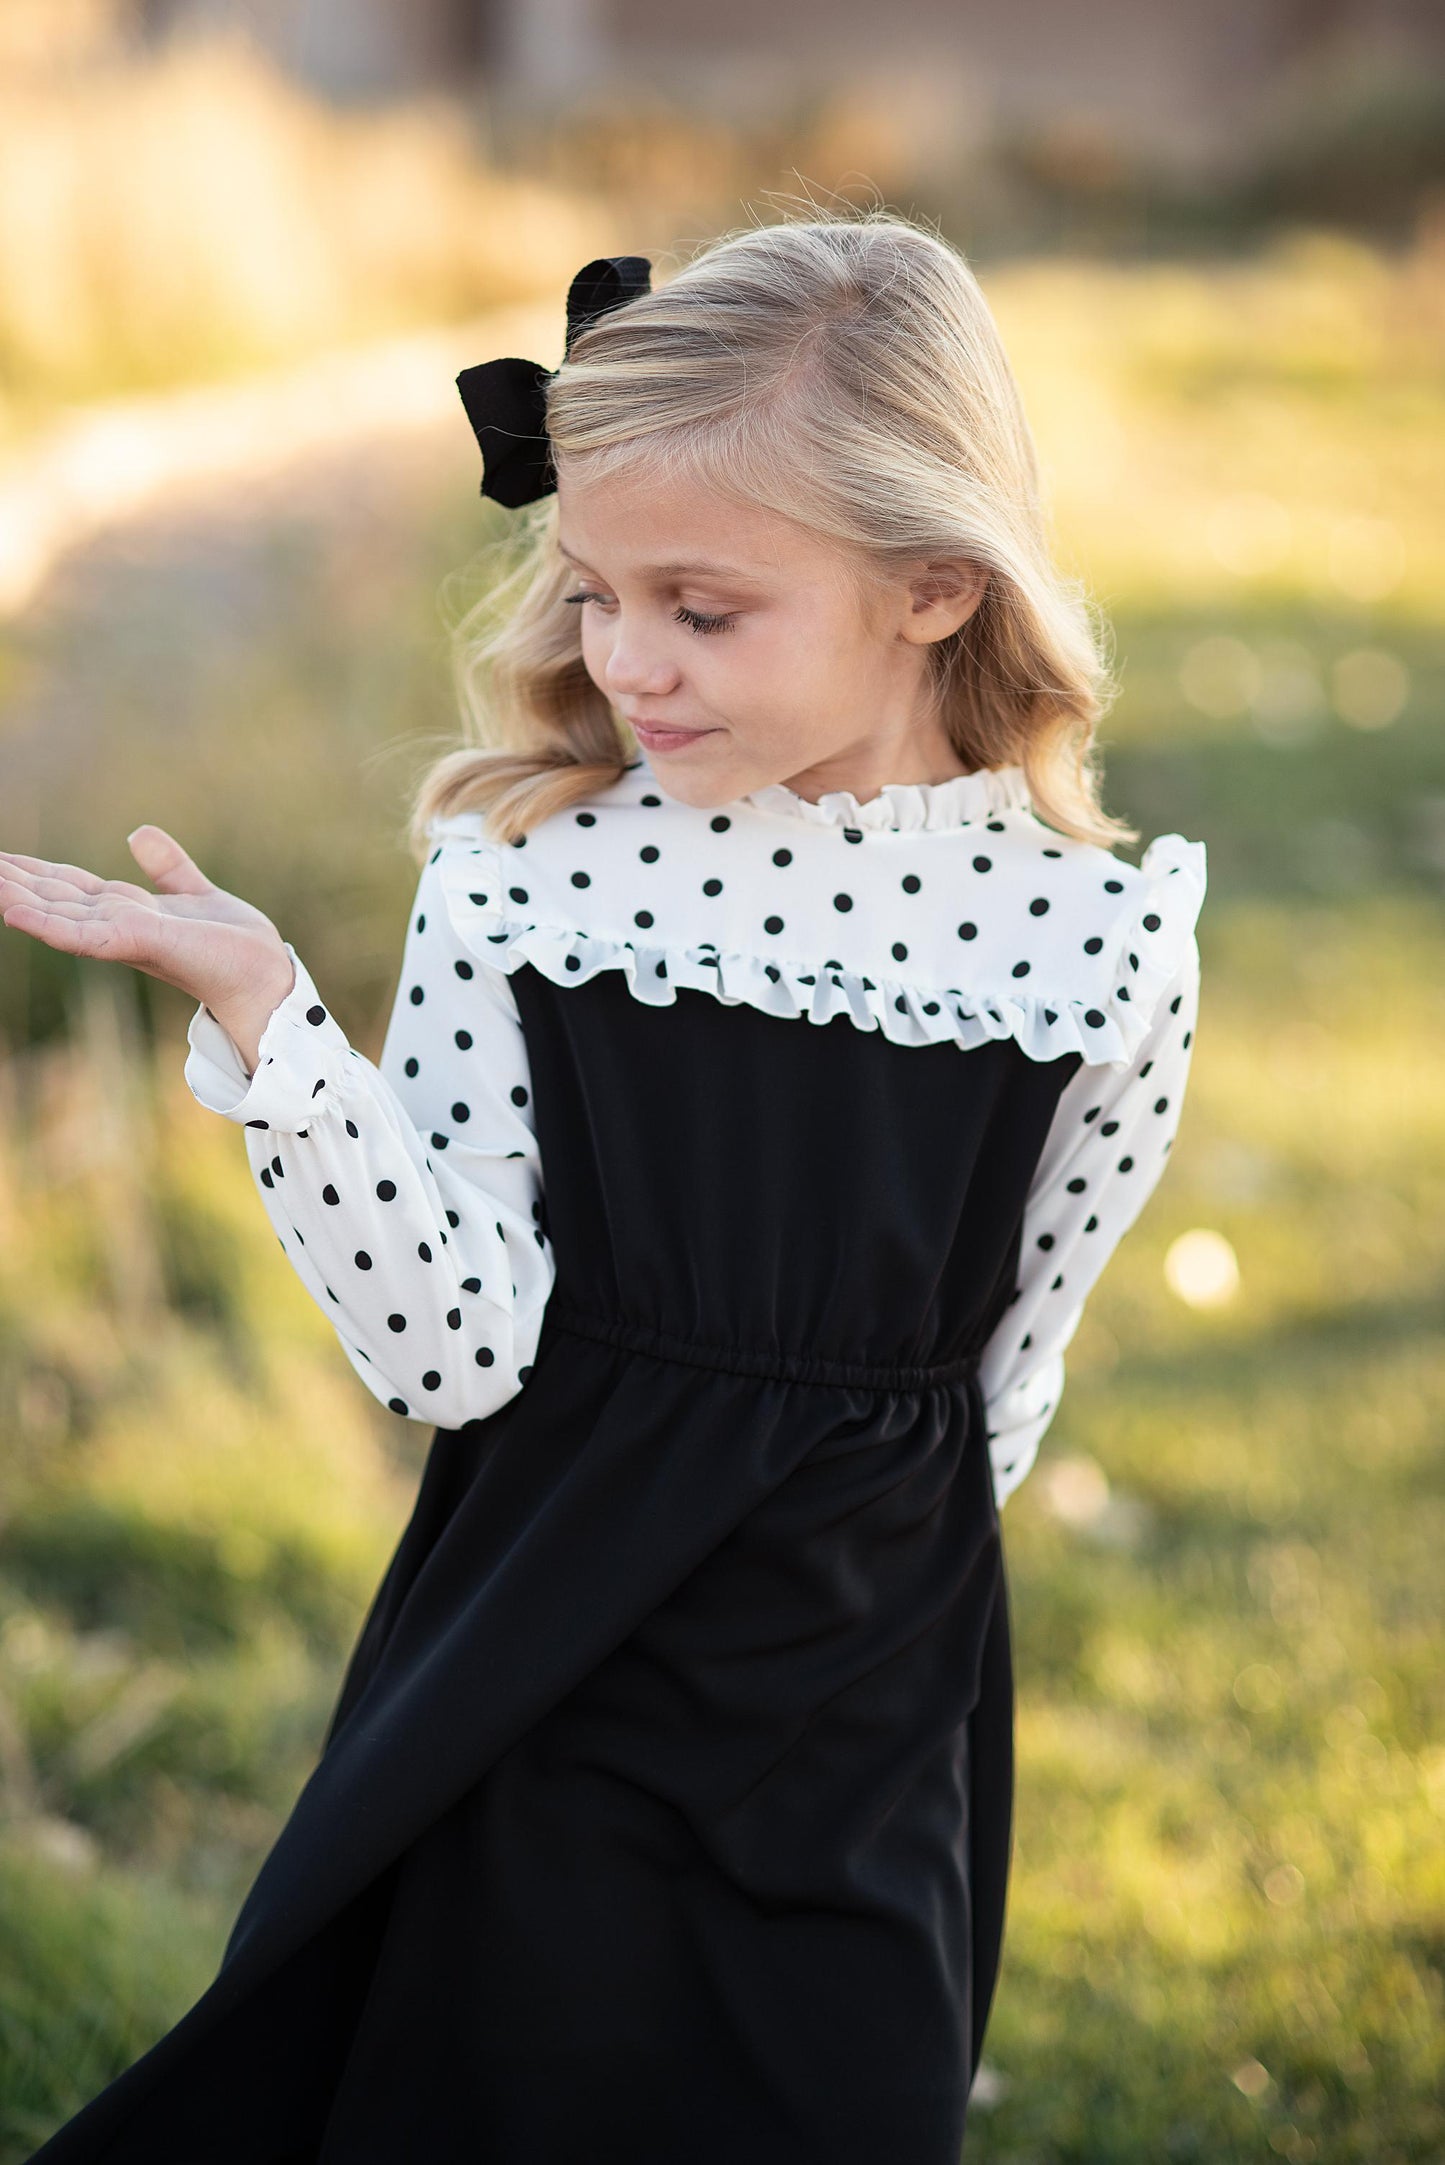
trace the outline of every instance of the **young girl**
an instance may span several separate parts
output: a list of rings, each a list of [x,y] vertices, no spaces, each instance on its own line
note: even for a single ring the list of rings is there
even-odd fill
[[[197,997],[185,1074],[198,1100],[239,1125],[270,1223],[368,1389],[395,1413],[435,1428],[415,1508],[353,1652],[321,1756],[241,1909],[215,1981],[178,2024],[35,2154],[46,2165],[461,2165],[956,2165],[999,1958],[1010,1852],[1013,1699],[999,1507],[1027,1472],[1061,1397],[1065,1352],[1093,1283],[1160,1177],[1179,1122],[1197,1009],[1204,846],[1166,833],[1132,866],[1109,846],[1138,835],[1101,811],[1092,742],[1106,681],[1086,605],[1050,565],[1031,438],[995,325],[966,263],[930,231],[878,212],[793,220],[721,239],[656,291],[645,258],[600,259],[574,280],[561,368],[509,358],[458,378],[493,497],[524,512],[525,561],[468,648],[464,678],[494,744],[444,758],[416,799],[420,879],[379,1067],[353,1048],[293,946],[151,826],[131,838],[154,891],[23,856],[4,859],[4,922],[72,953],[131,962]]]

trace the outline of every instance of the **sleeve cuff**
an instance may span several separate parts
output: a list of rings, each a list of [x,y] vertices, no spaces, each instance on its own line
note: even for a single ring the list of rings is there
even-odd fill
[[[259,1041],[256,1068],[248,1078],[242,1056],[229,1034],[204,1004],[198,1006],[189,1023],[185,1080],[199,1104],[238,1124],[289,1133],[304,1132],[311,1121],[339,1108],[352,1052],[348,1038],[322,1000],[301,958],[289,941],[283,943],[295,969],[295,985],[271,1013]]]

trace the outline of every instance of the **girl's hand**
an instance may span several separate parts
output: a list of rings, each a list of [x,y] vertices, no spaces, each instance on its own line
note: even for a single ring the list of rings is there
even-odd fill
[[[172,836],[155,825],[142,825],[128,838],[133,855],[157,893],[125,880],[106,880],[78,866],[0,850],[0,914],[6,927],[28,933],[62,952],[125,963],[174,986],[206,1007],[238,1042],[252,1067],[261,1024],[294,984],[294,970],[278,930],[260,910],[209,881]]]

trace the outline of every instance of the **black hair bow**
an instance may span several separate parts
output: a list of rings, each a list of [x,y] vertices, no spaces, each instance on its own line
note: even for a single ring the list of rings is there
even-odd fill
[[[546,428],[546,389],[554,374],[533,361],[508,356],[464,368],[455,381],[482,453],[484,470],[479,492],[513,509],[555,491],[556,480]],[[573,278],[567,295],[564,360],[579,332],[600,316],[650,290],[651,261],[643,256],[621,256],[592,259]]]

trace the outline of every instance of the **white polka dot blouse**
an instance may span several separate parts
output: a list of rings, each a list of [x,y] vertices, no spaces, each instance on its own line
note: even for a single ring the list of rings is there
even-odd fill
[[[804,1025],[845,1017],[904,1046],[951,1040],[962,1050],[1010,1035],[1032,1059],[1083,1056],[1061,1095],[1026,1199],[1016,1294],[985,1348],[980,1369],[998,1503],[1024,1478],[1061,1400],[1066,1350],[1093,1285],[1159,1180],[1179,1122],[1200,998],[1196,922],[1206,887],[1205,845],[1171,832],[1154,839],[1137,866],[1048,828],[1034,813],[1021,767],[982,770],[935,784],[890,784],[865,802],[842,790],[811,801],[776,783],[710,811],[673,799],[645,754],[611,788],[534,828],[522,849],[490,841],[476,812],[433,822],[408,926],[395,1000],[377,1065],[353,1048],[289,941],[296,983],[267,1020],[254,1073],[204,1005],[190,1018],[185,1079],[199,1103],[241,1126],[263,1204],[282,1247],[368,1389],[397,1414],[452,1428],[499,1408],[526,1383],[554,1278],[527,1053],[509,974],[526,962],[560,985],[619,969],[636,1000],[668,1005],[685,986]]]

